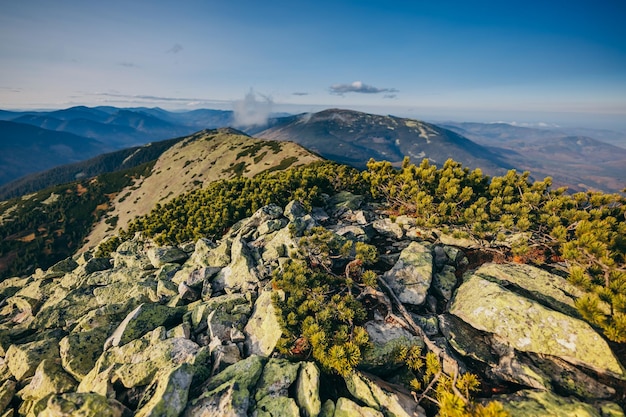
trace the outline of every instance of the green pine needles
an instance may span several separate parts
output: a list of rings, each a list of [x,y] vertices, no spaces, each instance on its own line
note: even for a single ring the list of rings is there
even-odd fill
[[[283,332],[278,348],[283,353],[298,357],[313,357],[326,372],[334,372],[341,375],[347,375],[360,363],[363,351],[370,341],[366,330],[358,325],[364,323],[367,315],[363,306],[346,288],[345,278],[339,276],[335,276],[323,271],[310,269],[304,261],[293,261],[280,272],[275,274],[273,284],[278,291],[274,293],[273,300]]]
[[[367,313],[363,305],[357,298],[361,288],[376,283],[376,274],[371,271],[364,271],[363,266],[376,262],[378,255],[375,247],[361,242],[353,242],[321,227],[315,227],[304,235],[299,242],[302,259],[294,260],[274,274],[273,285],[276,290],[273,299],[283,334],[278,347],[282,353],[300,357],[312,356],[326,372],[331,372],[346,376],[356,368],[369,344],[369,335],[361,325],[367,320]],[[338,266],[343,267],[343,273],[336,273]]]
[[[400,169],[394,169],[389,162],[370,161],[363,175],[365,182],[370,185],[370,194],[381,201],[392,211],[413,216],[422,226],[452,228],[457,236],[475,236],[509,251],[512,260],[517,262],[542,264],[557,263],[565,266],[571,281],[588,293],[577,302],[581,315],[592,324],[601,328],[610,340],[626,343],[626,200],[622,195],[593,192],[567,194],[565,188],[551,189],[552,179],[532,182],[528,171],[518,175],[513,169],[504,176],[489,178],[478,169],[472,171],[449,159],[439,170],[425,159],[418,165],[411,164],[406,157]],[[506,243],[506,237],[513,235],[518,238],[513,243]]]
[[[238,178],[212,183],[207,188],[187,193],[157,207],[149,214],[136,219],[118,236],[100,246],[99,256],[107,255],[123,241],[140,231],[160,244],[174,244],[205,237],[218,238],[236,222],[250,215],[259,208],[270,203],[284,206],[291,200],[298,200],[308,207],[324,204],[324,197],[342,191],[358,193],[388,209],[392,215],[405,214],[414,217],[418,225],[451,231],[455,237],[475,237],[485,240],[507,254],[512,261],[542,265],[549,263],[560,265],[568,272],[570,280],[587,293],[577,303],[582,316],[613,341],[626,342],[626,201],[622,195],[593,192],[568,194],[565,188],[552,189],[552,180],[531,181],[529,172],[519,174],[512,170],[505,175],[490,178],[477,169],[471,170],[452,160],[447,160],[440,169],[424,160],[417,166],[406,158],[399,170],[387,162],[370,161],[365,172],[330,162],[325,162],[258,175],[253,178]],[[324,236],[319,236],[307,255],[311,265],[324,267],[327,252],[333,257],[349,256],[357,260],[358,243],[341,248]],[[359,278],[372,284],[374,280],[370,273],[365,273]]]

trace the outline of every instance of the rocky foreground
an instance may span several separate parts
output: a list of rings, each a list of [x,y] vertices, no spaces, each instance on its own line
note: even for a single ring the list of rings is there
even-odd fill
[[[562,277],[528,265],[481,262],[481,242],[455,238],[437,230],[420,230],[405,216],[392,219],[373,210],[359,207],[360,198],[347,194],[308,214],[297,202],[284,207],[267,206],[235,225],[219,243],[204,239],[178,247],[159,247],[140,236],[122,244],[110,258],[95,258],[88,252],[30,276],[10,278],[0,284],[0,417],[29,416],[423,416],[433,412],[403,385],[405,369],[392,356],[399,346],[424,346],[427,339],[456,362],[461,370],[476,373],[482,384],[479,399],[498,400],[511,415],[596,416],[623,416],[626,374],[617,352],[595,329],[580,319],[573,304],[579,292]],[[272,303],[272,272],[282,267],[298,251],[298,241],[303,232],[318,224],[346,238],[375,244],[380,254],[379,273],[421,331],[414,331],[390,311],[373,310],[364,326],[372,343],[357,371],[345,377],[324,374],[312,360],[293,361],[276,353],[281,331]]]

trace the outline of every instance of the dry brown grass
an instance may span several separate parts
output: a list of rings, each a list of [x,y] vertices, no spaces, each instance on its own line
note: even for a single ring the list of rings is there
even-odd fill
[[[134,184],[121,191],[111,202],[112,210],[108,212],[111,217],[118,216],[117,226],[113,229],[102,220],[94,227],[80,252],[95,246],[102,240],[117,233],[120,229],[125,228],[133,218],[147,214],[158,203],[164,203],[188,191],[205,187],[210,183],[219,180],[232,178],[238,175],[250,177],[274,167],[280,167],[287,160],[294,161],[290,166],[305,165],[321,159],[295,143],[289,142],[276,143],[227,132],[218,132],[213,131],[200,133],[178,143],[162,154],[156,163],[149,177],[137,179]]]

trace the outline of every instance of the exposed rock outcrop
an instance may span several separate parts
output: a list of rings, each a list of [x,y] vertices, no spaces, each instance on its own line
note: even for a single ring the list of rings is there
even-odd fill
[[[270,204],[232,227],[219,242],[203,239],[176,247],[160,247],[139,235],[122,245],[110,258],[92,258],[89,252],[28,277],[8,279],[0,283],[0,294],[5,303],[0,307],[0,410],[22,416],[307,416],[431,416],[433,408],[425,401],[419,404],[407,381],[408,370],[398,358],[399,350],[438,348],[446,373],[453,369],[477,373],[484,385],[481,397],[491,391],[505,393],[495,396],[512,415],[623,415],[626,375],[621,354],[577,314],[574,303],[580,292],[565,279],[533,266],[510,264],[485,264],[462,275],[468,264],[463,248],[442,244],[441,233],[419,229],[408,217],[392,219],[364,205],[361,197],[347,193],[330,200],[328,206],[308,212],[298,201],[284,208]],[[372,270],[390,287],[404,307],[393,305],[380,288],[363,294],[367,318],[360,321],[370,340],[356,371],[342,376],[331,374],[305,351],[286,355],[279,349],[283,329],[272,300],[286,295],[272,286],[272,275],[298,256],[298,239],[314,226],[323,226],[345,239],[377,245],[381,257]]]

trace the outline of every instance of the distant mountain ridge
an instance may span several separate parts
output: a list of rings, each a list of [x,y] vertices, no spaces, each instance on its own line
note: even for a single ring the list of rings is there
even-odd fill
[[[0,173],[0,185],[16,180],[26,175],[43,171],[56,166],[83,161],[91,157],[118,149],[140,146],[152,142],[185,136],[201,130],[217,128],[232,125],[234,120],[232,111],[202,109],[185,112],[171,112],[157,108],[119,108],[106,106],[96,107],[77,106],[65,109],[50,111],[26,111],[20,112],[0,110],[0,139],[5,153],[0,159],[5,162],[4,167]],[[64,139],[64,152],[56,151],[40,153],[36,148],[29,152],[23,152],[24,144],[46,137],[45,141],[55,142]]]
[[[510,169],[531,171],[535,179],[552,176],[556,185],[568,186],[572,191],[599,190],[610,192],[620,191],[626,186],[624,149],[596,140],[600,139],[616,144],[626,144],[626,134],[600,129],[532,128],[502,123],[447,122],[436,124],[405,118],[370,114],[342,109],[330,109],[321,112],[280,117],[276,114],[263,125],[241,127],[242,132],[265,139],[296,142],[329,159],[363,168],[369,159],[388,160],[397,167],[406,155],[416,164],[425,158],[440,166],[450,157],[471,168],[480,168],[487,174],[498,175]],[[53,166],[78,162],[99,154],[185,136],[203,130],[235,125],[234,111],[203,109],[184,111],[169,111],[159,108],[120,108],[108,106],[91,107],[77,106],[62,110],[17,112],[0,110],[0,120],[21,125],[42,128],[39,132],[70,133],[82,138],[72,143],[100,144],[100,148],[84,155],[77,144],[77,150],[65,147],[65,153],[20,152],[20,145],[11,141],[28,142],[29,134],[12,135],[6,125],[0,125],[0,141],[6,145],[5,159],[9,161],[0,177],[0,186],[4,184],[9,188],[0,188],[0,198],[37,190],[52,183],[42,171]],[[63,171],[63,181],[73,180],[67,169],[63,168],[52,174],[55,178]],[[578,146],[579,139],[567,138],[584,137],[594,145]],[[97,165],[116,165],[107,157],[96,162]],[[13,184],[6,183],[39,171],[39,176],[24,178]],[[101,173],[98,169],[84,169],[85,175]]]
[[[44,171],[57,165],[77,162],[111,150],[112,148],[99,141],[78,136],[71,133],[54,131],[25,124],[8,121],[0,121],[0,184],[8,182],[29,172]]]
[[[256,137],[274,140],[291,140],[329,159],[363,168],[370,158],[389,161],[396,166],[400,165],[405,156],[409,156],[413,162],[419,163],[424,157],[441,166],[449,157],[456,160],[471,168],[480,168],[491,175],[504,172],[513,167],[492,151],[456,133],[431,124],[412,119],[376,115],[349,110],[337,109],[330,109],[312,114],[304,114],[278,119],[272,122],[269,128],[255,134]]]
[[[101,174],[133,168],[140,165],[158,158],[163,152],[183,138],[176,138],[155,142],[140,146],[102,154],[84,161],[58,166],[45,171],[27,175],[16,180],[0,186],[0,201],[18,197],[60,184],[67,183],[85,178],[90,178]]]
[[[576,130],[562,130],[530,128],[501,123],[454,123],[445,126],[492,150],[518,169],[527,170],[538,176],[552,176],[557,186],[566,186],[575,191],[594,189],[610,192],[622,191],[626,186],[626,148],[582,135],[571,135]],[[622,143],[619,139],[619,133],[606,130],[579,129],[583,132],[591,133],[595,132],[618,143]]]

